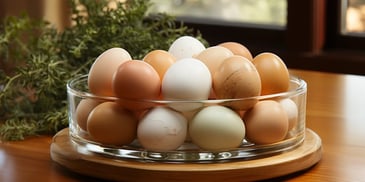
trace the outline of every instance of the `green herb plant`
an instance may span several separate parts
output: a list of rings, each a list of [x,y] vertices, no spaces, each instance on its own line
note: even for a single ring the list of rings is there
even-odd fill
[[[53,134],[68,126],[67,100],[66,85],[67,81],[79,75],[86,74],[94,60],[104,51],[112,47],[121,47],[127,50],[134,59],[142,59],[145,54],[154,49],[167,49],[175,39],[183,35],[189,35],[194,36],[204,41],[199,33],[177,22],[174,17],[164,14],[156,14],[152,15],[147,13],[148,9],[151,5],[147,0],[130,0],[123,3],[116,1],[116,8],[111,8],[108,4],[110,0],[100,0],[96,1],[84,0],[70,1],[72,25],[61,32],[45,21],[32,19],[25,15],[18,17],[7,17],[0,26],[0,140],[6,141],[11,140],[21,140],[29,136],[49,134]]]

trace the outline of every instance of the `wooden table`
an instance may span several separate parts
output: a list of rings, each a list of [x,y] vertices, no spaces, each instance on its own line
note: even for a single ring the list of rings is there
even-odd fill
[[[365,76],[360,76],[328,73],[298,70],[291,70],[291,73],[304,79],[308,85],[307,108],[307,127],[314,131],[321,137],[323,145],[323,155],[321,161],[309,169],[275,179],[275,180],[298,181],[361,181],[365,180]],[[91,177],[83,176],[67,170],[52,161],[50,157],[50,147],[52,136],[40,136],[26,139],[25,141],[11,142],[0,143],[0,181],[101,181]]]

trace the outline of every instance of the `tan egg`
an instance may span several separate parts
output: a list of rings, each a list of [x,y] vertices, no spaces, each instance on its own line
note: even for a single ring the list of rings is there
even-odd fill
[[[225,42],[218,45],[224,47],[228,49],[235,55],[239,55],[245,57],[249,60],[252,61],[253,59],[253,57],[251,53],[247,47],[237,42]]]
[[[261,83],[259,75],[254,65],[247,58],[240,56],[234,55],[223,62],[219,70],[217,70],[214,76],[213,83],[213,87],[215,92],[218,99],[232,99],[252,97],[260,95],[261,87]],[[247,99],[249,100],[231,102],[226,104],[236,110],[245,110],[253,106],[257,101],[257,99]]]
[[[112,88],[112,78],[114,73],[121,64],[128,60],[131,60],[131,57],[127,51],[121,48],[111,48],[102,53],[95,61],[91,67],[89,72],[88,79],[88,85],[90,92],[96,95],[109,96],[114,96]]]
[[[149,64],[156,70],[159,75],[161,80],[162,80],[167,69],[174,63],[176,59],[173,55],[168,52],[164,50],[154,50],[150,52],[143,58],[143,61],[147,62]]]
[[[287,133],[288,129],[288,123],[289,125],[288,118],[286,112],[283,108],[278,102],[271,100],[263,100],[265,101],[260,101],[251,109],[246,112],[243,118],[246,128],[246,139],[256,144],[271,144],[280,141],[284,139]]]
[[[136,138],[137,128],[138,121],[137,120],[132,113],[120,107],[116,103],[112,102],[105,102],[100,104],[93,109],[88,118],[87,124],[87,128],[90,135],[94,141],[99,142],[103,144],[110,145],[117,145],[119,146],[128,144],[132,142]]]
[[[210,47],[204,50],[199,54],[195,57],[197,59],[203,62],[208,68],[212,76],[213,75],[214,75],[216,70],[219,69],[220,65],[222,64],[224,60],[234,55],[233,54],[229,49],[219,46],[212,46],[214,47]]]
[[[80,101],[76,109],[75,113],[76,117],[76,121],[77,121],[79,127],[85,131],[87,131],[87,119],[90,113],[96,106],[100,104],[100,102],[94,99],[84,99]]]
[[[285,64],[280,57],[272,53],[266,52],[267,53],[262,53],[258,55],[253,59],[253,63],[255,66],[260,75],[262,87],[261,94],[262,95],[272,94],[277,93],[284,92],[288,90],[290,81],[289,78],[289,73],[287,68]]]

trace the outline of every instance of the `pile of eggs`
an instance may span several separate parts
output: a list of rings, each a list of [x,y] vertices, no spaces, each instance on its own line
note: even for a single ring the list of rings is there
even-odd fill
[[[284,140],[288,133],[297,124],[298,108],[294,101],[288,98],[277,100],[260,100],[254,99],[225,105],[215,104],[203,107],[200,103],[207,100],[236,99],[286,92],[289,88],[289,73],[285,64],[278,56],[272,53],[262,53],[254,57],[246,47],[236,42],[227,42],[207,48],[196,38],[188,36],[182,36],[173,42],[168,51],[162,50],[154,50],[150,52],[141,60],[133,60],[128,51],[122,48],[111,48],[102,53],[95,61],[91,67],[88,76],[88,88],[93,95],[111,97],[119,99],[106,101],[89,98],[82,99],[77,106],[74,116],[79,128],[88,134],[91,140],[105,145],[120,146],[127,145],[133,142],[138,142],[143,148],[153,151],[166,151],[177,150],[184,142],[188,141],[193,143],[202,149],[211,151],[228,150],[240,146],[244,139],[255,144],[270,144]],[[150,105],[145,100],[171,101],[166,106]],[[178,101],[194,101],[186,103]]]

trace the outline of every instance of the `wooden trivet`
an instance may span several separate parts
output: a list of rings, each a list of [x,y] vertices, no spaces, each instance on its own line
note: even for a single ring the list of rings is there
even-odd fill
[[[68,127],[55,135],[52,142],[50,151],[52,160],[73,171],[82,174],[109,180],[124,181],[184,181],[211,181],[209,182],[218,181],[249,181],[267,179],[285,175],[306,169],[314,165],[321,159],[322,153],[322,146],[320,137],[310,129],[306,129],[306,136],[303,144],[293,150],[276,155],[268,157],[250,160],[236,160],[225,162],[201,163],[175,163],[153,162],[147,162],[128,160],[113,159],[90,152],[80,151],[80,148],[70,140]]]

